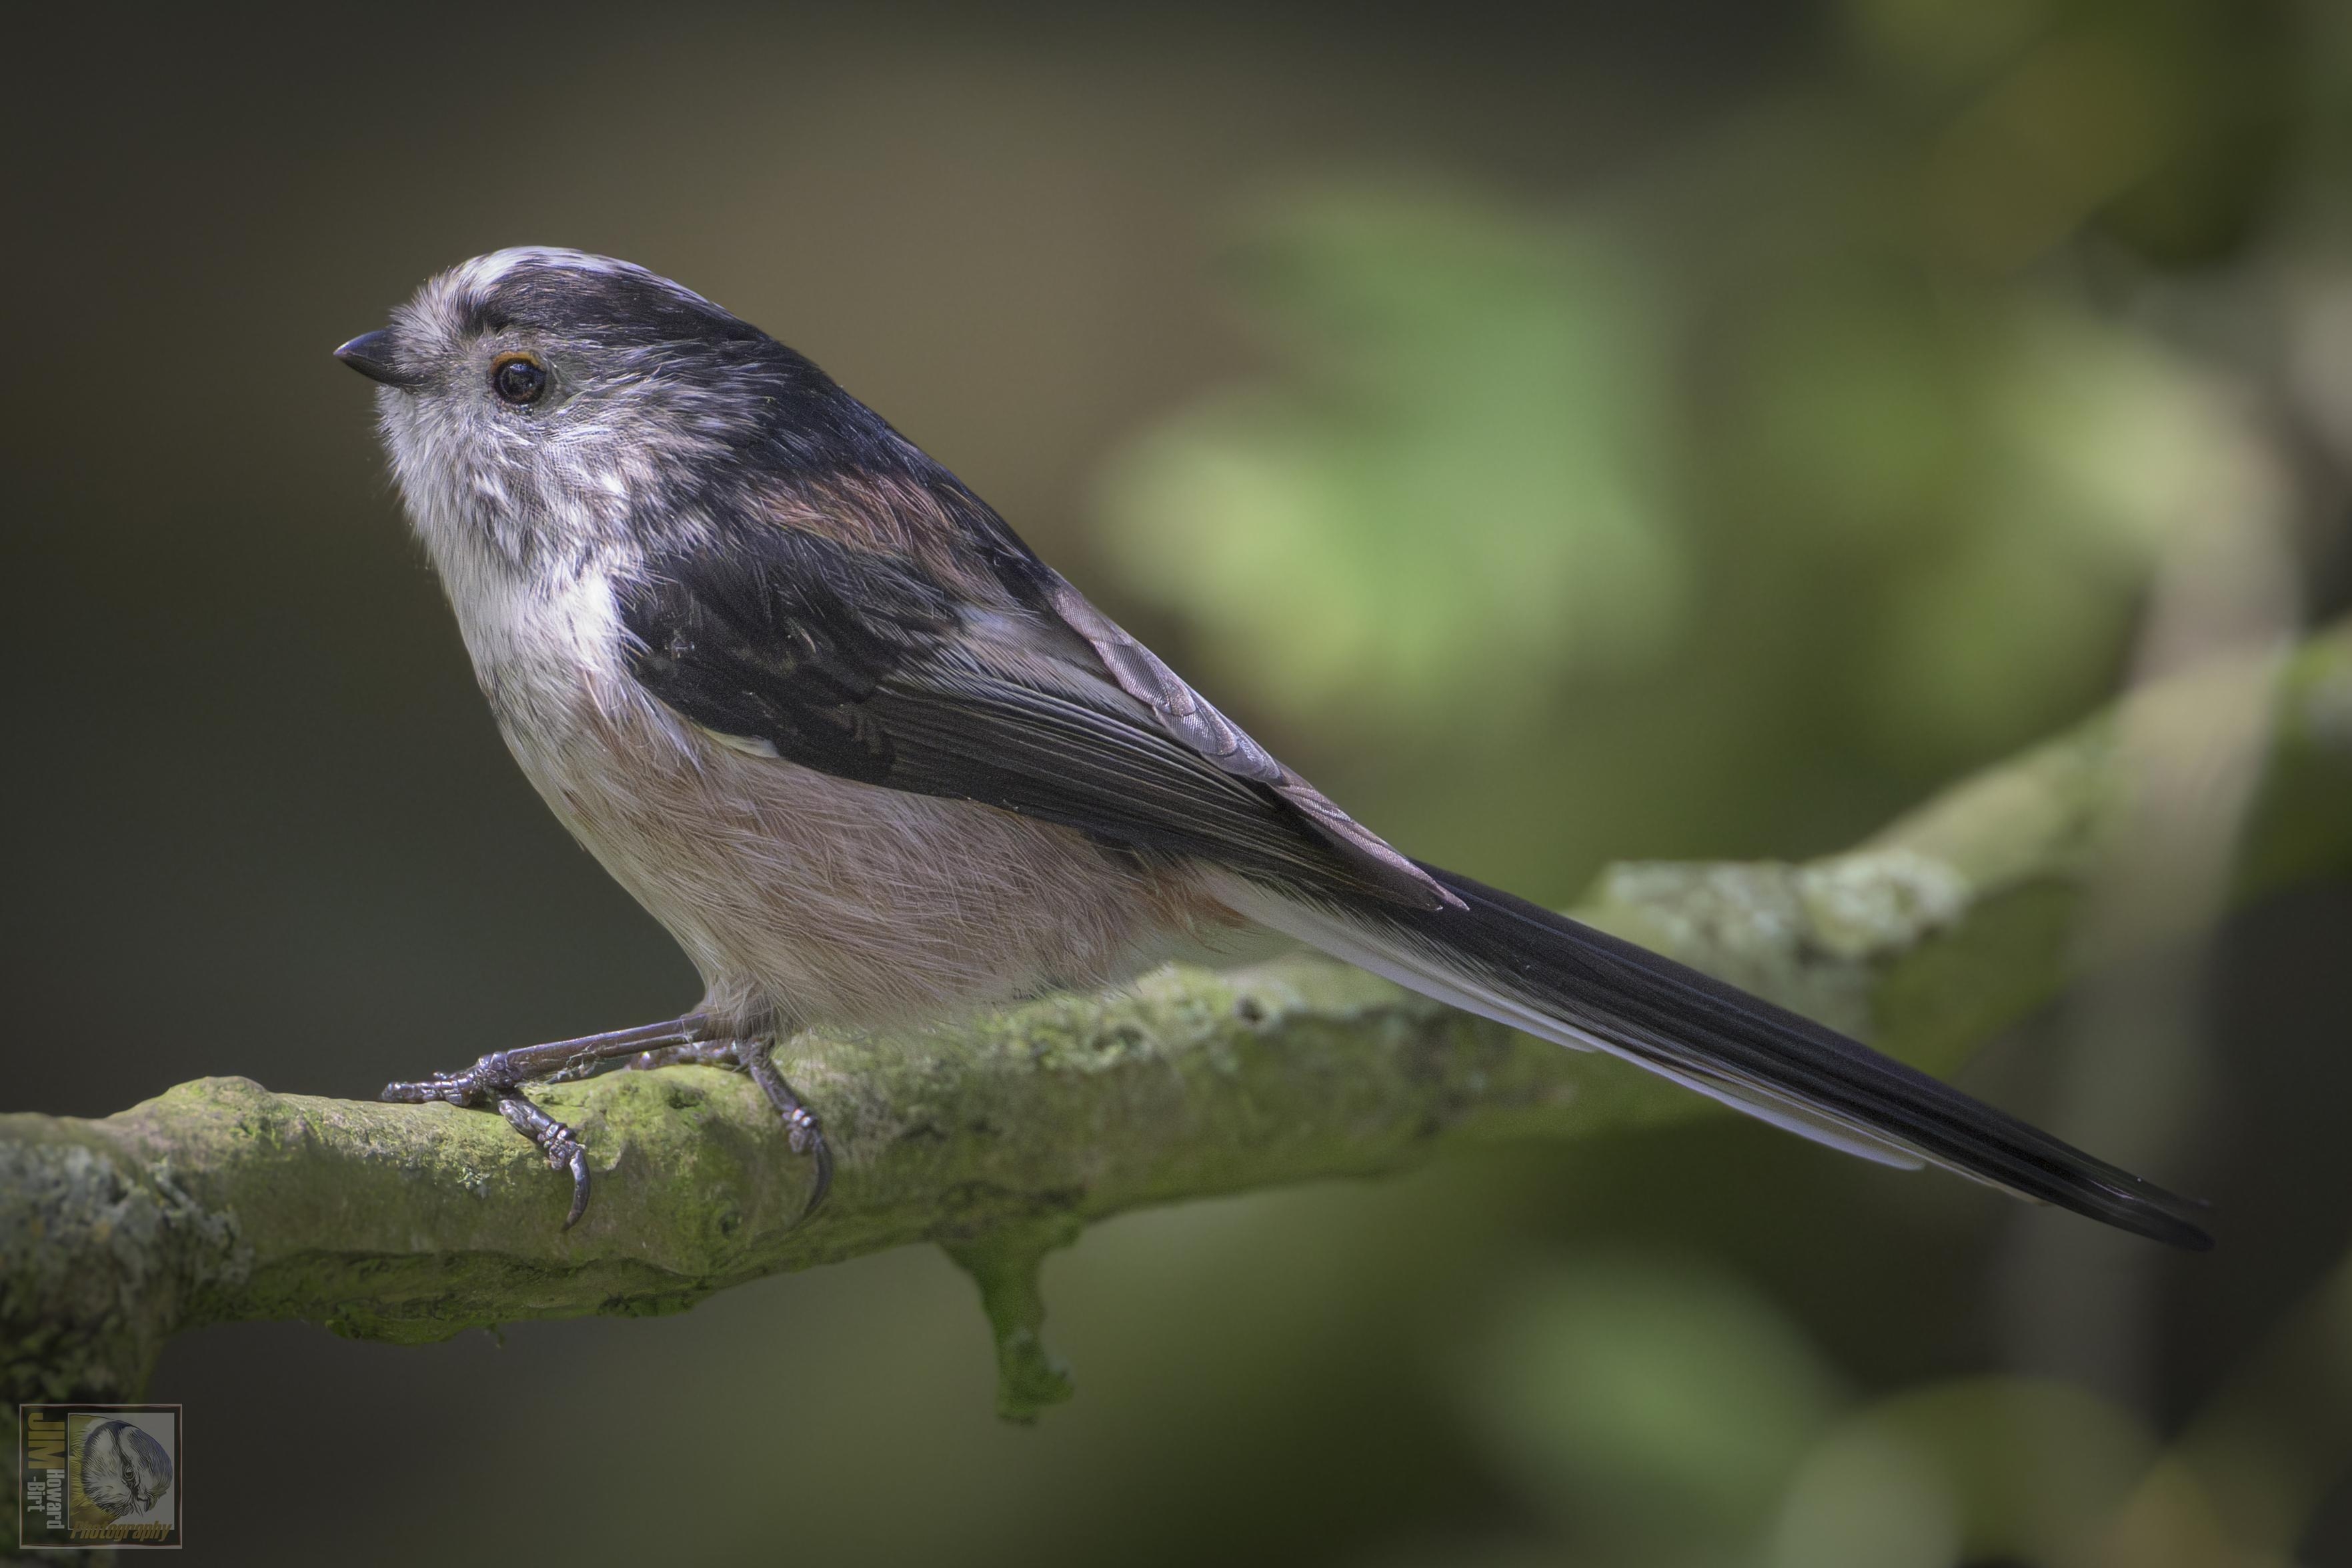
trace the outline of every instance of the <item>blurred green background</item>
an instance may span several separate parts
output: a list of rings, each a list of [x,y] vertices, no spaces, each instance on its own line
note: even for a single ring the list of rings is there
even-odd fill
[[[2352,11],[2331,0],[1625,0],[1530,8],[781,7],[652,16],[582,8],[84,14],[17,28],[5,73],[5,631],[16,739],[7,776],[8,1107],[100,1114],[203,1073],[348,1096],[495,1048],[671,1015],[694,994],[687,964],[547,816],[505,757],[372,444],[366,389],[326,357],[435,269],[501,245],[551,242],[626,256],[683,280],[808,352],[989,497],[1033,543],[1329,792],[1413,852],[1562,904],[1607,861],[1824,852],[2148,675],[2286,634],[2352,603]],[[303,1324],[210,1329],[169,1349],[152,1396],[188,1406],[190,1561],[737,1563],[1930,1565],[2352,1562],[2352,1150],[2351,892],[2310,889],[2114,969],[1972,1064],[1969,1086],[2218,1203],[2219,1254],[2180,1259],[1942,1179],[1880,1171],[1727,1118],[1578,1146],[1505,1148],[1405,1178],[1195,1204],[1103,1226],[1047,1267],[1052,1327],[1081,1394],[1033,1431],[993,1421],[988,1337],[967,1281],[928,1249],[752,1286],[667,1321],[532,1323],[422,1351],[346,1343]],[[2183,820],[2179,854],[2227,853],[2229,800]]]

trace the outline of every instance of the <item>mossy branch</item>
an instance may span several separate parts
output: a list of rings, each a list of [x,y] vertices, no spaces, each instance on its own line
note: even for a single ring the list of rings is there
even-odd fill
[[[793,1082],[823,1113],[839,1164],[831,1201],[798,1224],[808,1176],[750,1082],[711,1068],[623,1074],[547,1090],[545,1103],[581,1131],[595,1166],[596,1197],[579,1228],[561,1228],[568,1189],[498,1117],[456,1110],[275,1094],[245,1079],[200,1080],[107,1119],[0,1115],[0,1400],[136,1396],[168,1335],[215,1321],[307,1318],[350,1335],[415,1343],[523,1318],[674,1312],[728,1285],[917,1241],[940,1242],[974,1274],[996,1324],[1007,1413],[1030,1415],[1069,1387],[1038,1339],[1037,1261],[1088,1222],[1144,1206],[1313,1178],[1391,1172],[1466,1144],[1580,1134],[1697,1113],[1706,1103],[1601,1057],[1570,1053],[1444,1009],[1333,962],[1301,956],[1233,973],[1167,968],[1117,994],[1059,997],[918,1038],[803,1038],[786,1051]],[[2201,704],[2273,704],[2264,771],[2239,857],[2242,894],[2352,868],[2352,627],[2277,662],[2167,684],[1954,789],[1852,852],[1805,864],[1622,865],[1607,872],[1579,913],[1940,1071],[2053,994],[2080,958],[2074,915],[2125,836],[2144,781],[2142,751],[2126,741],[2150,717],[2193,735]]]

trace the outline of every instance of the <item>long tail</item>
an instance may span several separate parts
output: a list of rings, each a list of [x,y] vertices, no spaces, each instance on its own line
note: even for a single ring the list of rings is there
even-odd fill
[[[1907,1168],[1931,1164],[2028,1199],[2053,1204],[2157,1240],[2201,1251],[2213,1244],[2194,1219],[2202,1207],[2083,1153],[2021,1121],[1817,1023],[1652,952],[1456,874],[1423,866],[1467,907],[1423,911],[1362,902],[1308,901],[1227,873],[1217,877],[1216,895],[1249,918],[1437,999],[1573,1049],[1603,1051],[1766,1121],[1864,1158]]]

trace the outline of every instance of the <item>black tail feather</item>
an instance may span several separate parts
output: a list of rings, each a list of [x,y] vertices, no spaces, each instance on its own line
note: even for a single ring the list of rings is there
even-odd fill
[[[1437,867],[1423,867],[1467,904],[1465,910],[1356,906],[1350,912],[1360,929],[1386,928],[1453,960],[1448,967],[1468,977],[1481,977],[1589,1040],[1680,1077],[1808,1111],[1974,1178],[2171,1245],[2202,1250],[2213,1243],[2195,1219],[2202,1207],[2110,1165],[1826,1027],[1629,942]]]

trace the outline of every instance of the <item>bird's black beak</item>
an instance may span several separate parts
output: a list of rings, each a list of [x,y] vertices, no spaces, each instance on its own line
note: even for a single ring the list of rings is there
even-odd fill
[[[335,350],[334,357],[358,372],[382,384],[412,389],[424,383],[425,376],[402,369],[394,359],[394,340],[392,329],[383,329],[358,336]]]

